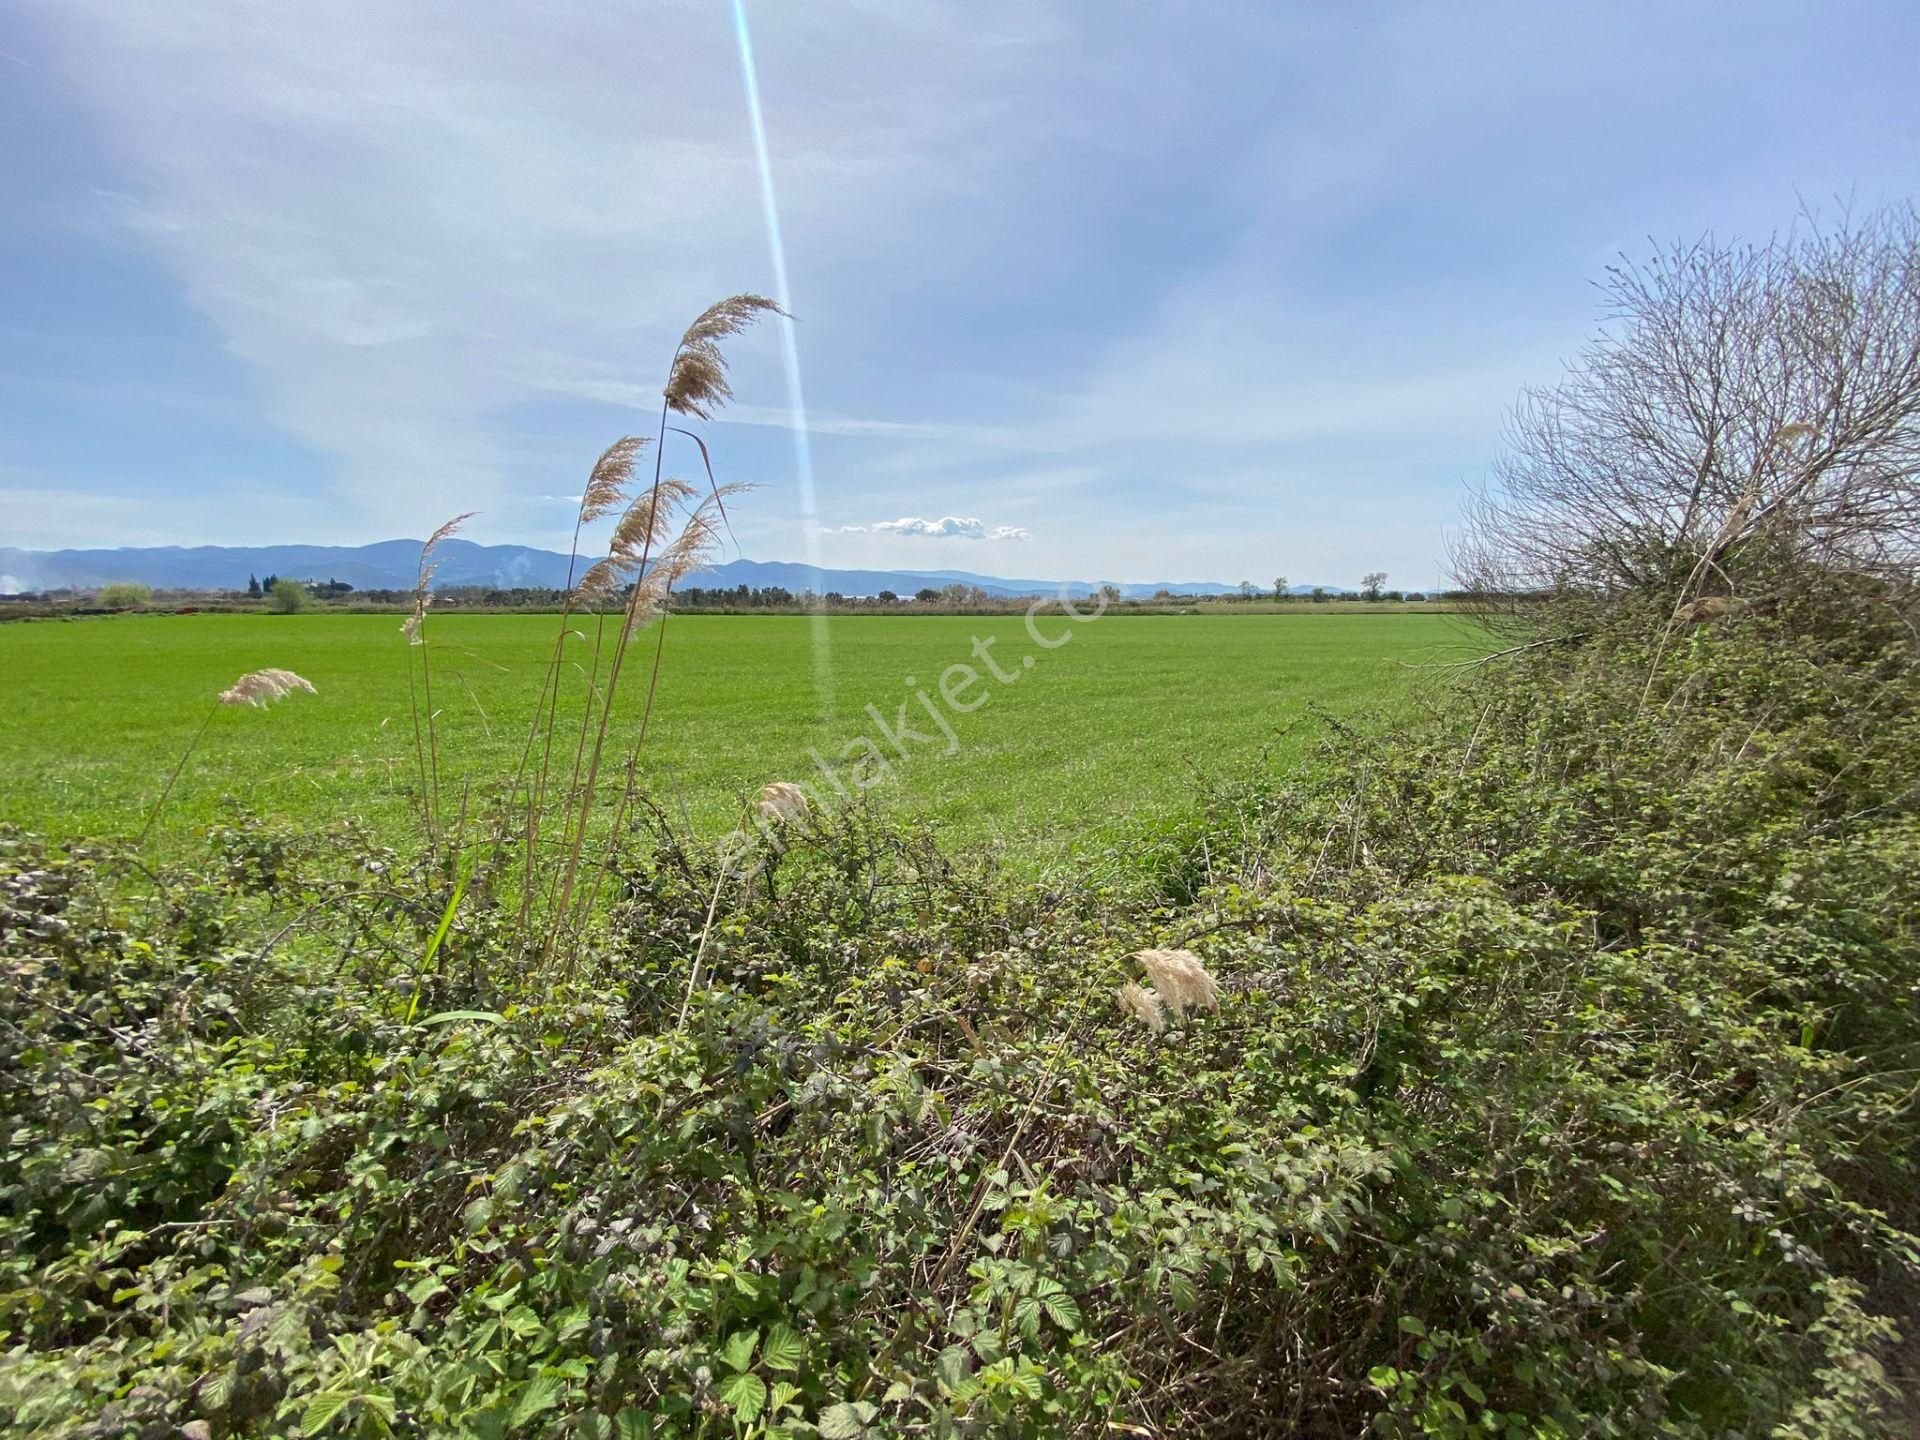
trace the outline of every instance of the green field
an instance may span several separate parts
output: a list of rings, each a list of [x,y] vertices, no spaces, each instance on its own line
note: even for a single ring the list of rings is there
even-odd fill
[[[1435,676],[1433,665],[1485,648],[1469,622],[1447,615],[1323,615],[1043,618],[1041,637],[1072,636],[1052,650],[1036,645],[1021,617],[676,617],[669,627],[656,717],[642,764],[663,804],[712,833],[735,823],[741,796],[776,778],[813,782],[828,790],[815,751],[851,786],[854,758],[888,802],[1034,859],[1095,845],[1142,818],[1176,817],[1193,806],[1197,775],[1235,776],[1265,753],[1276,767],[1295,760],[1320,729],[1313,708],[1356,714],[1409,695]],[[357,814],[394,833],[408,825],[416,776],[405,647],[393,616],[321,614],[297,616],[144,616],[0,626],[0,669],[9,703],[0,712],[0,819],[52,834],[134,832],[220,689],[244,671],[270,665],[296,670],[319,688],[268,711],[220,709],[169,803],[160,828],[174,835],[244,807],[309,823]],[[552,615],[448,615],[430,621],[438,728],[449,777],[485,788],[517,759],[557,628]],[[622,686],[620,754],[630,745],[653,646],[649,631]],[[960,715],[938,698],[941,677],[960,664],[981,675],[956,698],[979,707]],[[866,707],[896,727],[902,702],[922,740],[906,739],[904,760]],[[952,727],[951,741],[913,695],[921,690]],[[977,638],[1004,677],[996,680],[972,650]],[[569,645],[570,662],[591,656],[584,639]],[[575,696],[585,680],[569,663]]]

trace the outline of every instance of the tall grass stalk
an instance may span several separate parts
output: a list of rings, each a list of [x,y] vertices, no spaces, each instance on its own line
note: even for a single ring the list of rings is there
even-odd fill
[[[682,336],[670,363],[657,427],[654,480],[644,499],[631,508],[616,535],[616,546],[627,544],[609,555],[606,577],[630,577],[631,588],[609,666],[605,692],[599,696],[594,738],[583,776],[577,762],[570,791],[578,790],[578,811],[570,813],[566,857],[546,942],[549,954],[570,919],[570,910],[621,676],[634,633],[663,609],[675,580],[702,561],[713,531],[712,505],[723,518],[726,488],[714,484],[708,497],[688,518],[679,536],[668,546],[660,547],[671,501],[691,491],[664,471],[664,444],[670,412],[709,420],[732,396],[721,341],[745,329],[767,312],[782,313],[774,302],[756,295],[738,295],[716,303],[698,317]]]
[[[593,468],[581,498],[570,547],[566,586],[554,647],[508,801],[510,808],[528,767],[535,741],[544,733],[540,765],[529,785],[524,813],[523,841],[528,859],[527,882],[521,889],[521,915],[523,926],[529,920],[534,894],[533,857],[537,855],[546,793],[550,777],[566,646],[577,599],[576,576],[584,527],[628,502],[635,460],[649,442],[643,437],[624,436],[603,452]],[[590,680],[586,707],[592,707],[592,686]]]
[[[217,695],[207,714],[176,762],[136,841],[136,846],[144,845],[181,775],[188,760],[196,750],[222,707],[231,706],[267,707],[294,692],[316,693],[315,687],[301,676],[285,669],[267,668],[241,675],[232,686]]]
[[[437,742],[437,720],[433,703],[430,652],[426,630],[427,612],[431,605],[431,587],[437,568],[436,552],[441,543],[456,533],[475,512],[466,512],[443,523],[422,546],[413,610],[401,628],[411,648],[420,650],[420,695],[413,693],[413,666],[409,659],[410,698],[416,746],[416,755],[421,771],[423,817],[429,850],[437,848],[440,804],[440,760]]]

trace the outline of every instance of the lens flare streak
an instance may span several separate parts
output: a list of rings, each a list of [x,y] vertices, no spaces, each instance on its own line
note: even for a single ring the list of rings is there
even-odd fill
[[[804,552],[816,597],[823,591],[818,517],[809,432],[801,376],[789,278],[750,31],[744,0],[734,0],[733,9],[744,96],[757,165],[776,299],[786,315],[780,321],[789,401],[789,429],[793,440],[796,481],[802,519]],[[825,614],[817,610],[811,621],[812,667],[817,715],[824,723],[832,714],[831,641]]]

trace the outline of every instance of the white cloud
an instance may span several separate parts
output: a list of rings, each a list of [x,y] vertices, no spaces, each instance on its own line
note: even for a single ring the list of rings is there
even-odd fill
[[[988,526],[978,518],[947,516],[936,520],[913,517],[838,527],[838,533],[869,533],[927,538],[939,538],[973,540],[1022,541],[1032,539],[1031,532],[1022,527],[1009,525]]]

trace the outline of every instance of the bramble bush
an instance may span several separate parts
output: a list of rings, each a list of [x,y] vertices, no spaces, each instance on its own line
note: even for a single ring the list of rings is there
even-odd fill
[[[923,830],[860,807],[784,827],[736,874],[659,820],[612,856],[607,912],[579,946],[538,966],[511,899],[351,832],[304,836],[239,822],[193,868],[149,873],[120,849],[8,837],[0,851],[0,1352],[0,1401],[19,1435],[1254,1435],[1832,1437],[1901,1433],[1884,1364],[1913,1292],[1920,887],[1920,694],[1908,631],[1859,595],[1741,613],[1656,644],[1657,620],[1626,608],[1578,641],[1520,652],[1445,694],[1426,720],[1386,735],[1341,731],[1294,777],[1223,784],[1177,850],[1142,849],[1128,884],[1011,879]],[[1140,947],[1193,948],[1221,984],[1220,1006],[1156,1033],[1114,1004]]]

